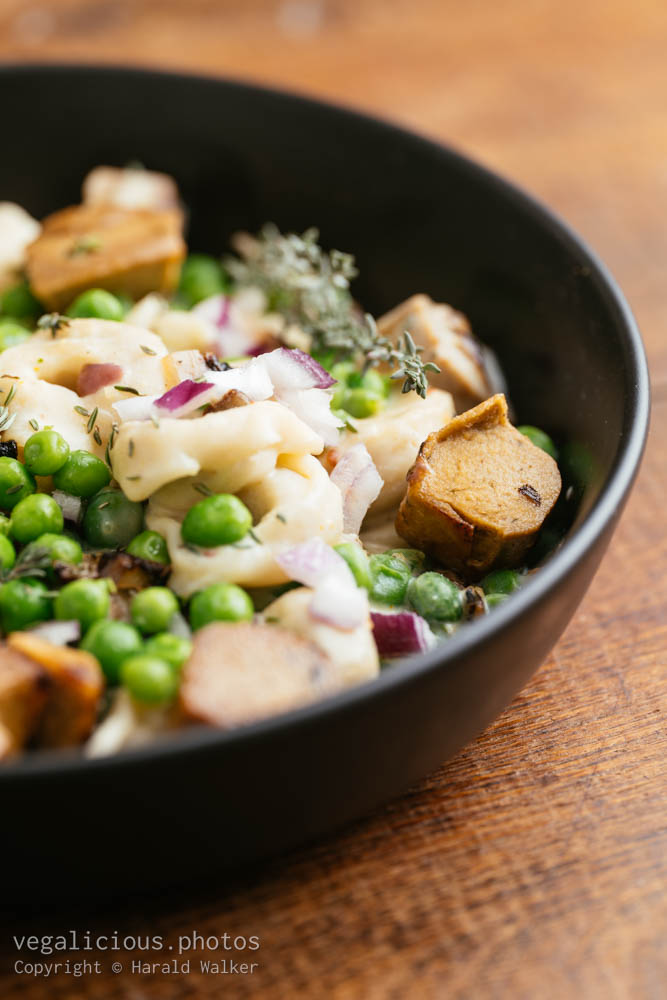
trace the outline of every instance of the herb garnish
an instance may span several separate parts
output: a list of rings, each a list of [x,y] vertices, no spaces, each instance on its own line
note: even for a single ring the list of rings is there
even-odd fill
[[[69,325],[70,319],[56,312],[45,314],[38,319],[37,324],[38,329],[46,330],[50,330],[53,338],[55,338],[59,330],[63,327]]]
[[[119,391],[139,396],[141,393],[136,388],[128,386],[120,385],[115,385],[113,388]]]
[[[97,251],[102,247],[102,242],[100,238],[92,234],[88,234],[77,239],[73,244],[68,252],[67,256],[74,257],[89,254]]]
[[[209,497],[214,495],[214,492],[204,483],[194,483],[193,488],[204,496]]]
[[[270,223],[262,229],[257,239],[242,247],[243,259],[226,260],[226,266],[239,285],[260,287],[267,296],[269,309],[281,314],[288,325],[297,325],[311,338],[311,351],[355,358],[365,368],[382,363],[397,366],[391,378],[403,378],[403,392],[414,391],[423,397],[427,388],[427,372],[440,370],[432,363],[423,363],[419,356],[422,350],[407,333],[394,345],[386,338],[379,335],[375,322],[369,314],[362,314],[349,291],[351,281],[358,275],[354,256],[335,250],[328,253],[318,245],[319,231],[312,227],[299,236],[293,233],[283,234]]]
[[[86,427],[87,433],[91,433],[95,424],[98,414],[99,410],[97,406],[96,406],[90,415]]]

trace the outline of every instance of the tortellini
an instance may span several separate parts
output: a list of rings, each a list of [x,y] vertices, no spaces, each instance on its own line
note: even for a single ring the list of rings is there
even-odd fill
[[[407,472],[414,463],[421,444],[431,432],[440,428],[454,416],[453,400],[449,393],[438,389],[431,389],[424,400],[414,393],[391,396],[386,408],[376,416],[354,421],[358,433],[346,432],[337,450],[341,452],[359,442],[365,445],[384,483],[380,494],[370,508],[369,517],[373,520],[375,515],[387,516],[393,509],[397,508],[405,492]]]
[[[36,427],[51,426],[63,435],[72,449],[84,449],[103,457],[114,419],[112,403],[128,395],[110,385],[80,396],[78,390],[81,373],[89,365],[118,365],[117,384],[128,386],[141,393],[161,393],[179,381],[180,366],[168,354],[161,340],[151,332],[124,324],[94,319],[69,320],[55,331],[39,330],[23,343],[7,349],[0,356],[0,390],[6,400],[9,389],[13,386],[12,411],[16,416],[12,426],[12,436],[21,448]],[[96,409],[95,420],[89,420]]]
[[[273,586],[287,582],[288,578],[274,559],[277,551],[316,536],[333,545],[342,538],[342,501],[340,493],[316,458],[310,455],[273,455],[274,467],[236,492],[252,511],[255,523],[251,533],[238,543],[207,549],[190,548],[181,540],[181,521],[188,508],[202,498],[194,487],[203,480],[183,480],[158,492],[149,502],[146,525],[166,538],[172,564],[171,587],[179,596],[187,597],[210,584],[226,581],[253,588]],[[254,478],[254,467],[250,460],[246,473]]]
[[[194,419],[161,418],[156,424],[149,420],[124,422],[121,426],[111,453],[113,472],[124,492],[131,500],[145,500],[165,485],[181,479],[198,476],[212,491],[234,493],[270,474],[280,454],[318,454],[323,446],[321,438],[284,406],[276,402],[266,401],[208,414]]]

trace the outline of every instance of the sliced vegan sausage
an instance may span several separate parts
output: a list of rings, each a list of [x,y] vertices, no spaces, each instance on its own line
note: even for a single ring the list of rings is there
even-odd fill
[[[14,654],[20,654],[39,667],[47,676],[50,683],[48,698],[35,730],[34,738],[37,745],[45,747],[63,747],[77,745],[85,740],[91,732],[96,721],[99,702],[104,686],[103,676],[98,662],[94,656],[82,650],[56,645],[27,631],[11,633],[7,640],[9,648]]]
[[[51,684],[48,673],[38,663],[3,642],[0,646],[0,760],[17,753],[29,740],[36,727],[47,700]]]
[[[510,424],[505,396],[498,394],[457,417],[426,439],[408,476],[408,487],[396,520],[396,532],[412,545],[429,553],[445,566],[473,579],[494,568],[515,566],[521,563],[560,494],[561,480],[556,462]]]
[[[79,293],[91,287],[99,287],[126,294],[136,299],[152,291],[170,292],[177,285],[186,246],[181,235],[182,219],[180,212],[171,210],[128,209],[102,204],[73,206],[52,214],[43,221],[41,234],[27,249],[27,271],[31,287],[38,299],[52,310],[64,310]]]
[[[429,384],[453,394],[457,413],[483,400],[502,386],[494,385],[495,371],[487,362],[489,356],[473,334],[467,318],[446,304],[437,303],[422,293],[409,298],[378,320],[378,331],[394,343],[408,330],[418,347],[422,347],[422,361],[437,363],[441,373],[429,373]]]
[[[336,665],[313,643],[291,632],[272,625],[244,623],[213,623],[196,632],[192,653],[184,668],[180,694],[181,708],[187,718],[228,729],[301,706],[320,698],[342,686],[342,678]]]

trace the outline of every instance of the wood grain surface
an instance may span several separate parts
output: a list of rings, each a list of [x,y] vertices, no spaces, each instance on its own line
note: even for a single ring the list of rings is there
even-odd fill
[[[667,612],[667,534],[665,527],[667,444],[667,5],[661,0],[341,0],[0,0],[0,58],[108,61],[179,67],[273,82],[374,110],[453,143],[534,191],[568,219],[609,262],[637,313],[650,357],[654,390],[653,430],[641,475],[611,549],[573,624],[534,680],[487,733],[407,794],[345,832],[224,884],[149,900],[129,899],[120,907],[9,918],[1,942],[8,971],[0,981],[2,998],[97,997],[161,1000],[185,997],[448,998],[663,1000],[667,995]],[[123,972],[113,975],[109,951],[70,956],[100,961],[105,972],[75,978],[63,973],[46,980],[13,973],[13,933],[60,933],[69,928],[124,935],[158,934],[176,948],[178,935],[258,935],[258,951],[210,953],[204,945],[190,953],[191,973],[129,972],[131,958],[155,961],[167,955],[122,951]],[[199,972],[199,959],[231,956],[260,966],[250,975]]]

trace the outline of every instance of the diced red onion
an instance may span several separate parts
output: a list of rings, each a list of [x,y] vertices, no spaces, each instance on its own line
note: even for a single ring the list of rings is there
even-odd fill
[[[243,393],[253,401],[260,401],[268,399],[273,395],[273,386],[269,375],[259,359],[253,359],[246,363],[221,372],[209,372],[206,379],[218,388],[218,398],[222,398],[227,392],[233,389]]]
[[[216,295],[202,301],[192,310],[193,314],[211,326],[217,334],[216,345],[216,353],[222,356],[233,357],[248,355],[257,347],[258,336],[246,328],[238,309],[227,295]]]
[[[123,369],[120,365],[109,363],[92,363],[82,366],[77,379],[77,393],[82,397],[96,392],[107,385],[116,384],[122,381]]]
[[[314,592],[309,608],[309,613],[313,619],[343,630],[354,629],[364,621],[368,608],[366,592],[358,588],[346,561],[319,538],[314,538],[277,554],[276,560],[289,578],[312,588]]]
[[[59,490],[54,490],[52,496],[60,508],[66,521],[78,522],[80,518],[82,507],[82,499]]]
[[[215,399],[218,394],[216,386],[211,382],[196,382],[190,379],[185,379],[157,399],[154,404],[156,409],[173,418],[178,418],[192,412]]]
[[[57,621],[54,620],[40,623],[28,629],[30,633],[37,636],[54,645],[60,646],[64,646],[70,643],[78,641],[81,635],[81,628],[79,622],[67,620]]]
[[[211,323],[219,330],[223,330],[228,325],[230,317],[230,300],[225,294],[219,294],[207,298],[198,303],[192,310],[193,315],[198,316]]]
[[[334,385],[336,381],[315,359],[308,354],[298,349],[279,348],[262,356],[273,383],[276,395],[280,396],[284,391],[315,388],[326,389]]]
[[[317,434],[321,437],[325,445],[331,446],[338,443],[340,422],[336,416],[331,410],[331,397],[326,390],[312,388],[308,389],[285,390],[276,395],[280,402],[291,410]]]
[[[354,583],[354,579],[346,562],[341,556],[319,538],[313,538],[304,542],[278,553],[275,558],[278,563],[290,579],[311,587],[316,587],[325,577],[332,576],[342,580]]]
[[[238,367],[219,372],[209,371],[206,376],[206,382],[201,383],[186,379],[160,397],[152,396],[135,396],[112,403],[122,421],[147,420],[154,416],[177,418],[188,415],[204,405],[217,401],[232,389],[242,392],[252,401],[268,400],[273,394],[273,387],[268,374],[258,359],[254,359]],[[169,409],[174,403],[179,404],[173,409]]]
[[[363,443],[357,443],[347,450],[338,461],[331,474],[331,480],[340,489],[343,499],[344,532],[358,533],[369,507],[378,496],[383,486],[383,482],[371,457]]]
[[[122,421],[138,421],[150,419],[154,414],[154,404],[159,397],[154,395],[138,396],[133,395],[127,398],[121,399],[111,404]]]
[[[384,613],[372,611],[371,616],[373,624],[373,634],[380,656],[384,658],[394,658],[427,651],[434,644],[434,637],[425,619],[413,612],[407,611]]]
[[[365,591],[355,585],[351,585],[350,581],[335,574],[324,577],[316,586],[309,607],[309,613],[312,618],[323,623],[342,630],[352,630],[361,625],[366,618],[368,611],[368,599]]]

